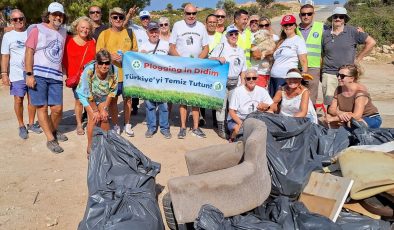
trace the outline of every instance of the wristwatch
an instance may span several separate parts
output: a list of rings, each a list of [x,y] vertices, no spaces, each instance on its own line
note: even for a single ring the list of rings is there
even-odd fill
[[[34,74],[31,72],[26,72],[27,77],[28,76],[32,76]]]

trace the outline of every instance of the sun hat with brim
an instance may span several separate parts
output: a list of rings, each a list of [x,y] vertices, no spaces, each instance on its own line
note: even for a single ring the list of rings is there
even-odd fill
[[[228,26],[226,30],[226,35],[228,33],[237,32],[240,30],[236,29],[238,28],[233,25],[229,25],[231,26]]]
[[[48,11],[49,13],[60,12],[64,14],[65,14],[64,8],[63,5],[57,2],[52,2],[48,7]]]
[[[125,15],[125,13],[123,9],[119,7],[116,7],[112,8],[109,12],[109,14],[110,16],[114,14]]]
[[[345,22],[348,22],[350,20],[350,16],[347,13],[347,12],[346,8],[342,7],[337,7],[333,10],[332,14],[327,20],[331,22],[334,15],[345,15]]]
[[[298,79],[303,79],[302,75],[300,73],[296,72],[290,72],[286,75],[285,79],[291,79],[289,78],[293,79],[295,78]]]

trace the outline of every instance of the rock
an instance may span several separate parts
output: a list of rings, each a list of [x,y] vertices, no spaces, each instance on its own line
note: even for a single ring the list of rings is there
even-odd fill
[[[55,183],[64,181],[64,179],[57,179],[54,181]]]
[[[391,47],[387,45],[383,45],[382,48],[383,53],[387,54],[390,53],[391,49]]]
[[[376,51],[377,53],[381,53],[382,52],[382,48],[380,47],[376,47]]]
[[[389,47],[392,47],[390,48],[394,50],[394,44],[393,44]]]
[[[367,56],[362,59],[365,61],[376,61],[377,59],[373,57],[369,56]]]
[[[56,217],[54,220],[50,220],[46,225],[47,227],[51,227],[57,225],[58,223],[58,221]]]

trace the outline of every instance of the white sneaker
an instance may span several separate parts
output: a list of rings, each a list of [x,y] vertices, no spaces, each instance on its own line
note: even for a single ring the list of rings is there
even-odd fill
[[[121,131],[119,126],[118,125],[114,125],[113,129],[119,136],[121,133]]]
[[[134,132],[131,127],[131,124],[126,124],[124,128],[126,135],[130,137],[134,137]]]

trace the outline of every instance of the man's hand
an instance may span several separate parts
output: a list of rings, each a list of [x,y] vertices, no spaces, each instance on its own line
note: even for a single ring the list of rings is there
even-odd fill
[[[224,64],[226,61],[227,60],[223,57],[218,57],[217,60],[222,64]]]
[[[105,121],[104,122],[108,121],[108,113],[104,108],[102,111],[101,109],[100,115],[101,121]]]
[[[140,9],[135,5],[129,9],[127,16],[130,16],[128,17],[133,18],[136,14],[136,12]]]
[[[2,76],[2,81],[4,85],[9,86],[10,86],[10,82],[8,74],[4,74],[0,75]]]
[[[346,122],[350,121],[352,117],[349,113],[345,112],[341,112],[337,114],[339,115],[338,116],[341,121]]]
[[[260,111],[265,111],[269,109],[270,105],[269,105],[265,103],[261,102],[257,105],[257,109]]]
[[[111,56],[111,58],[112,60],[117,62],[121,64],[122,62],[122,56],[120,56],[120,55],[116,53],[112,53]]]
[[[32,76],[27,76],[26,79],[26,83],[27,87],[32,88],[34,88],[36,84],[36,82],[35,78],[32,74]]]

